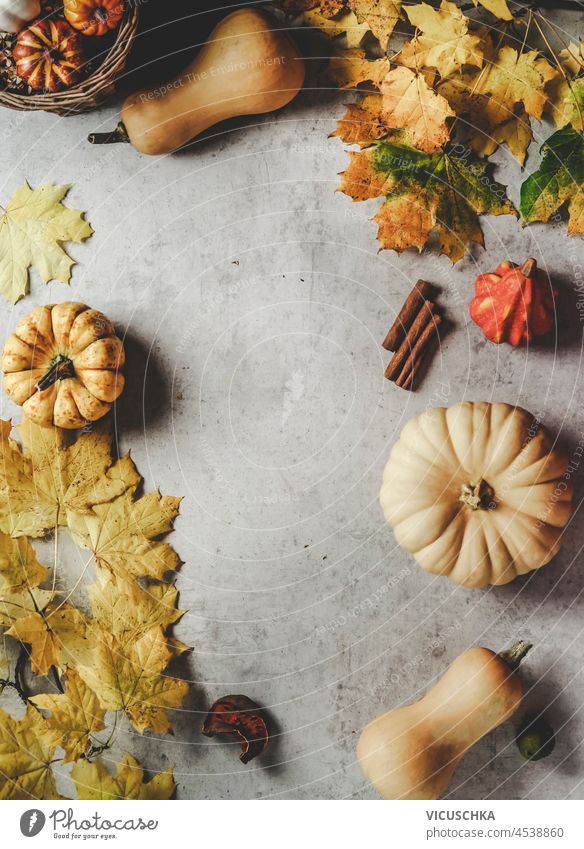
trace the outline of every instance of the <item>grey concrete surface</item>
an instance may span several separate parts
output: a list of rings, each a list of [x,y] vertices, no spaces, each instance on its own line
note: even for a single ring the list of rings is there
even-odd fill
[[[185,497],[172,541],[185,563],[178,580],[185,615],[175,633],[195,648],[184,670],[195,684],[187,710],[174,714],[174,737],[138,736],[123,728],[117,745],[136,754],[151,771],[174,766],[180,798],[376,798],[355,764],[355,743],[361,727],[380,712],[419,697],[465,647],[478,644],[498,649],[520,636],[536,645],[525,663],[528,707],[547,707],[559,737],[554,755],[533,765],[522,761],[513,742],[515,726],[510,721],[482,740],[460,764],[448,798],[584,798],[582,609],[582,523],[577,509],[561,552],[549,566],[506,587],[471,591],[426,574],[397,546],[376,502],[384,462],[405,421],[426,408],[466,399],[499,400],[519,404],[538,414],[572,451],[584,437],[582,382],[582,313],[573,296],[576,279],[582,280],[583,242],[568,238],[564,223],[522,229],[513,217],[483,218],[486,248],[475,247],[457,266],[432,254],[377,252],[373,216],[378,202],[355,204],[334,189],[347,157],[340,142],[327,138],[348,96],[305,92],[284,112],[227,128],[182,154],[147,159],[126,146],[95,148],[86,143],[87,132],[115,124],[117,104],[78,118],[0,111],[1,202],[26,178],[34,187],[49,180],[73,184],[67,203],[86,210],[96,235],[70,252],[78,261],[70,288],[32,276],[31,294],[14,308],[0,303],[2,337],[34,305],[73,298],[107,311],[127,339],[129,386],[116,411],[123,451],[129,448],[149,487]],[[559,345],[518,350],[489,345],[467,315],[475,277],[507,257],[519,261],[532,253],[563,288],[565,308]],[[409,394],[382,379],[387,355],[379,345],[414,281],[421,276],[437,284],[451,326],[419,392]],[[243,692],[269,708],[276,730],[270,752],[245,768],[232,747],[200,736],[204,708],[226,692]],[[496,175],[517,202],[521,170],[507,152],[496,154]],[[546,128],[540,128],[526,167],[533,169]],[[75,553],[64,547],[63,559],[75,570]],[[583,495],[581,470],[577,471],[576,506]],[[20,414],[2,398],[2,416]]]

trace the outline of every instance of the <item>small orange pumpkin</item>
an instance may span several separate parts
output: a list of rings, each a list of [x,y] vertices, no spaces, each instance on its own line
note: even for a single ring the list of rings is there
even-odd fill
[[[470,305],[470,316],[483,332],[485,337],[496,344],[507,342],[515,347],[549,333],[553,328],[556,320],[558,291],[545,272],[537,268],[536,260],[530,256],[521,267],[510,261],[501,262],[494,273],[481,274],[477,277],[475,285],[475,296]]]
[[[34,20],[28,27],[19,33],[13,51],[17,74],[34,90],[53,93],[71,86],[77,82],[81,75],[85,61],[84,46],[81,38],[63,18],[51,18]]]
[[[4,388],[11,399],[20,406],[31,420],[42,426],[55,426],[68,429],[81,427],[89,421],[96,421],[107,413],[124,388],[124,378],[121,372],[125,360],[124,347],[111,322],[104,314],[81,303],[67,302],[59,304],[37,307],[17,324],[15,331],[6,341],[1,363],[4,374]]]
[[[71,26],[80,31],[87,36],[103,36],[118,25],[124,14],[125,6],[123,0],[64,0],[64,13]]]

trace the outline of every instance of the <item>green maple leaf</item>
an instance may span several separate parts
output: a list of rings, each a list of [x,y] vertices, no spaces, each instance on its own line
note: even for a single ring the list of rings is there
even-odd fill
[[[350,166],[342,175],[340,189],[357,201],[382,196],[387,197],[375,219],[379,226],[378,238],[382,247],[399,251],[412,247],[422,249],[433,231],[438,237],[441,251],[454,262],[461,260],[470,242],[484,244],[479,214],[516,214],[503,186],[491,178],[488,163],[466,150],[461,157],[456,147],[427,154],[409,145],[399,133],[358,153],[352,153]]]
[[[584,235],[584,135],[571,128],[565,128],[554,133],[543,145],[544,154],[539,168],[525,180],[521,187],[520,211],[524,223],[539,221],[546,221],[566,203],[568,212],[568,233]]]

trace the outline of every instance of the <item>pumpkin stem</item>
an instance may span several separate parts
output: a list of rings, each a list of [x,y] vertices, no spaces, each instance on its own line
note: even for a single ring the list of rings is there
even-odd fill
[[[47,389],[59,380],[71,378],[75,376],[75,371],[72,361],[64,355],[58,354],[53,361],[50,367],[36,384],[36,388],[40,391]]]
[[[529,257],[523,264],[520,270],[523,275],[528,278],[534,278],[536,274],[537,268],[537,262],[535,258]]]
[[[494,506],[494,499],[495,493],[491,486],[482,478],[478,483],[467,483],[462,485],[459,500],[472,510],[485,509],[492,509]]]
[[[499,655],[509,666],[513,670],[517,669],[524,658],[532,647],[532,644],[522,640],[518,640],[510,646],[510,648],[499,653]]]
[[[101,133],[90,133],[88,136],[88,141],[92,144],[129,143],[130,140],[124,124],[121,120],[117,125],[114,130]]]

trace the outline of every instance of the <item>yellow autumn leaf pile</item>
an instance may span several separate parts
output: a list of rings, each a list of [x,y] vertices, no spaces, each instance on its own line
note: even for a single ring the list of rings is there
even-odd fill
[[[91,735],[104,729],[105,711],[95,693],[87,687],[75,667],[67,668],[66,681],[66,691],[62,694],[41,694],[32,699],[33,704],[49,712],[45,727],[55,732],[55,737],[65,752],[62,762],[76,761],[88,752],[91,742]]]
[[[553,97],[558,101],[557,109],[561,109],[561,101],[569,98],[564,89],[554,92],[553,84],[561,78],[560,71],[534,50],[520,51],[506,43],[498,28],[493,36],[487,27],[474,27],[454,2],[442,0],[439,10],[425,3],[403,7],[403,15],[414,29],[414,35],[392,59],[368,59],[364,50],[347,50],[337,47],[327,70],[327,77],[341,87],[355,87],[367,81],[382,91],[396,91],[394,80],[405,80],[404,67],[415,73],[415,85],[407,93],[407,104],[400,109],[399,129],[411,130],[413,145],[429,152],[448,141],[455,126],[455,140],[464,142],[475,152],[490,155],[500,143],[506,143],[522,164],[532,137],[529,116],[540,120],[545,104],[553,105]],[[512,17],[505,2],[483,2],[482,6],[507,22]],[[459,120],[450,122],[436,135],[436,120],[439,114],[443,120],[457,115]],[[387,94],[381,104],[380,114],[393,114]],[[388,129],[396,127],[395,121],[389,120]]]
[[[550,114],[559,128],[571,128],[560,138],[551,140],[550,150],[567,144],[575,162],[584,129],[584,60],[581,45],[571,44],[556,55],[545,56],[529,46],[528,35],[546,23],[541,14],[515,22],[506,0],[474,0],[474,5],[483,9],[485,21],[469,18],[455,1],[441,0],[439,7],[425,2],[403,4],[322,0],[318,8],[309,0],[297,0],[314,27],[314,13],[324,18],[323,31],[336,40],[326,70],[327,80],[341,88],[357,88],[361,98],[350,104],[331,135],[362,148],[343,176],[340,188],[354,200],[385,196],[385,201],[376,217],[380,246],[400,251],[414,246],[421,251],[432,234],[438,232],[440,249],[455,262],[463,257],[470,242],[484,243],[478,215],[516,213],[501,186],[493,182],[484,160],[503,144],[523,167],[533,135],[532,123]],[[528,183],[521,209],[524,221],[542,220],[570,197],[570,232],[582,232],[580,171],[556,174],[548,181],[546,169]],[[398,49],[392,49],[392,36],[398,19],[401,33],[409,28],[410,36]],[[345,29],[350,13],[359,27],[367,24],[368,30]],[[510,24],[524,28],[523,46]],[[563,185],[549,198],[549,186]],[[386,15],[386,27],[380,29],[379,16]],[[371,16],[373,6],[377,15],[374,28]],[[420,159],[419,152],[429,155],[429,160]]]
[[[117,769],[117,773],[115,777],[108,772],[101,762],[78,761],[73,768],[72,777],[75,782],[79,798],[97,800],[133,799],[138,800],[162,800],[171,798],[175,788],[172,772],[168,770],[155,776],[149,781],[144,781],[144,772],[137,760],[127,753]]]
[[[348,48],[357,48],[369,32],[382,48],[386,47],[390,36],[401,16],[402,0],[319,0],[285,0],[284,6],[288,12],[301,12],[307,25],[316,28],[331,38],[343,37]]]
[[[560,77],[560,72],[534,50],[519,51],[504,42],[503,35],[495,40],[486,27],[471,29],[470,21],[453,2],[443,0],[439,10],[424,3],[406,7],[405,12],[416,33],[393,59],[394,69],[387,60],[386,79],[405,66],[427,81],[429,70],[434,75],[430,84],[444,109],[443,100],[459,119],[449,125],[446,141],[455,127],[455,140],[465,142],[473,151],[490,155],[500,143],[508,143],[513,154],[523,163],[527,147],[532,138],[528,115],[540,120],[544,107],[552,95],[552,83]],[[368,75],[364,62],[359,67],[358,78],[348,76],[348,68],[343,81],[346,87],[369,80],[383,91],[384,80],[378,83],[381,71],[375,59],[375,74]],[[399,129],[410,130],[427,94],[423,92],[416,107],[412,106],[413,118],[404,117]],[[431,122],[421,149],[427,149],[432,144],[433,130]],[[338,54],[334,61],[337,79],[341,74],[342,58]],[[412,141],[419,147],[417,135]]]
[[[56,760],[75,763],[72,775],[80,798],[169,798],[175,788],[170,771],[145,782],[141,766],[127,754],[114,777],[95,756],[110,742],[104,739],[106,712],[123,712],[137,731],[169,732],[169,710],[182,706],[189,683],[173,676],[169,667],[188,647],[170,635],[169,629],[181,617],[173,578],[181,562],[173,548],[162,539],[173,527],[180,500],[154,492],[138,495],[141,478],[130,456],[113,458],[111,433],[106,422],[81,433],[74,441],[60,429],[38,427],[25,418],[18,429],[19,441],[12,437],[10,422],[0,422],[0,631],[3,645],[22,646],[35,675],[57,674],[62,691],[29,697],[25,716],[19,721],[0,709],[0,798],[56,798],[58,794],[51,765]],[[91,613],[83,612],[58,590],[55,578],[38,560],[29,538],[42,538],[65,527],[79,546],[88,551],[88,564],[95,559],[95,581],[85,587]]]

